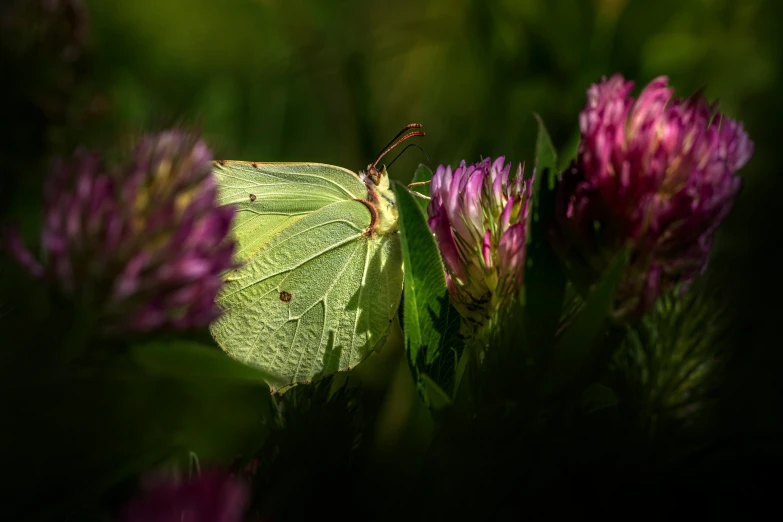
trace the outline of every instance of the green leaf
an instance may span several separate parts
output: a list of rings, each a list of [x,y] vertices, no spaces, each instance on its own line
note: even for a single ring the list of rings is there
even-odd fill
[[[439,411],[452,405],[451,397],[428,375],[425,373],[420,373],[419,377],[423,392],[426,398],[426,402],[431,409],[435,411]]]
[[[543,354],[550,354],[560,319],[567,278],[557,256],[550,246],[548,239],[548,232],[553,220],[555,203],[556,187],[550,184],[540,185],[540,180],[549,177],[552,172],[556,172],[556,154],[542,120],[536,115],[539,127],[536,152],[536,197],[533,202],[533,215],[529,237],[530,243],[527,254],[525,280],[525,329],[528,345]]]
[[[449,301],[442,261],[434,237],[429,228],[422,208],[408,189],[403,185],[395,183],[394,188],[399,214],[404,266],[404,291],[403,306],[405,343],[409,361],[418,381],[423,373],[448,396],[453,389],[456,365],[463,348],[463,342],[459,335],[460,317]],[[428,407],[435,407],[428,396],[422,392],[422,386],[418,386]]]
[[[581,135],[579,131],[576,131],[566,144],[562,147],[559,155],[558,156],[559,160],[558,165],[560,171],[562,171],[569,167],[570,163],[576,158]]]
[[[536,142],[536,156],[535,160],[536,178],[533,184],[533,198],[537,201],[540,186],[545,177],[550,190],[554,188],[558,176],[557,165],[557,153],[543,121],[539,115],[534,112],[534,116],[538,124],[538,132]]]
[[[189,381],[204,382],[216,381],[280,385],[280,378],[264,370],[243,364],[229,357],[216,349],[187,341],[162,342],[156,341],[131,347],[131,356],[134,361],[151,375]]]
[[[411,184],[416,183],[421,183],[428,182],[432,179],[433,173],[431,169],[426,165],[420,163],[414,174]],[[424,195],[429,196],[429,184],[417,186],[414,190]]]
[[[423,164],[420,164],[414,174],[411,184],[410,190],[425,197],[415,197],[418,204],[422,207],[426,214],[428,203],[429,205],[429,200],[424,198],[430,198],[430,184],[428,183],[432,180],[433,173],[429,167]],[[427,184],[412,185],[415,183],[425,183]]]
[[[578,377],[587,370],[602,340],[603,334],[607,333],[608,318],[614,299],[616,289],[626,269],[628,258],[627,249],[617,255],[604,275],[586,300],[584,305],[556,343],[553,350],[548,372],[544,379],[544,392],[551,393],[566,387],[579,385]]]

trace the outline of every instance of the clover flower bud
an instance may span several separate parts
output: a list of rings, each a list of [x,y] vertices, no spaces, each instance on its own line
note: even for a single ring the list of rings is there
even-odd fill
[[[435,235],[444,263],[448,286],[452,299],[464,317],[470,317],[482,324],[515,296],[523,281],[530,195],[532,178],[524,180],[523,167],[519,165],[514,176],[510,178],[511,164],[506,164],[503,156],[492,161],[490,157],[469,166],[463,160],[456,169],[442,165],[437,168],[431,182],[431,200],[428,207],[429,225]]]

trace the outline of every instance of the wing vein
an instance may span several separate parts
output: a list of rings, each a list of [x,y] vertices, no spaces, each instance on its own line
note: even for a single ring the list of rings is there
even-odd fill
[[[301,313],[298,317],[300,318],[320,302],[324,300],[328,295],[337,283],[342,276],[350,262],[357,250],[354,250],[351,254],[347,261],[335,279],[324,293],[324,297],[316,301],[309,307]]]
[[[364,287],[365,287],[371,250],[369,243],[365,243],[366,247],[365,261],[364,266],[359,293],[357,311],[356,318],[354,322],[354,330],[351,345],[351,358],[354,359],[355,345],[355,341],[357,333],[357,328],[359,323],[362,306],[361,306]]]
[[[354,198],[354,194],[348,189],[336,181],[320,175],[307,172],[297,172],[292,175],[317,179],[322,181],[329,185],[338,189],[338,191],[350,198]],[[321,188],[327,188],[323,184],[303,183],[300,181],[295,182],[286,180],[279,172],[264,171],[259,171],[260,174],[279,180],[281,185],[304,185],[317,186]],[[220,170],[220,175],[231,178],[256,186],[263,186],[256,180],[246,179],[234,174],[229,173],[225,167]],[[345,169],[340,171],[354,176],[357,182],[362,183],[358,176],[349,170]]]
[[[327,298],[336,285],[340,280],[350,264],[358,249],[355,249],[348,258],[337,276],[324,293],[323,297],[317,300],[299,315],[296,319],[299,320],[317,305],[320,303],[324,303],[324,318],[321,336],[318,347],[318,352],[320,353],[322,344],[323,346],[324,333],[329,330],[327,322],[328,313],[328,309],[326,305]],[[299,359],[294,375],[294,381],[298,374],[304,354],[304,350]]]
[[[260,279],[255,280],[247,285],[232,292],[223,294],[219,300],[222,301],[257,284],[262,282],[272,277],[290,272],[299,268],[322,255],[353,241],[360,237],[360,235],[356,235],[345,239],[340,243],[329,245],[329,247],[305,258],[302,262],[285,269],[272,273]]]

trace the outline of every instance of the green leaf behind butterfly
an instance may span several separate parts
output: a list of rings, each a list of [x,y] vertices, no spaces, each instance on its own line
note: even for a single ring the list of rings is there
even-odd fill
[[[424,199],[430,197],[430,186],[429,182],[431,181],[433,174],[432,170],[427,166],[423,164],[420,164],[414,174],[411,184],[418,183],[424,183],[426,184],[415,185],[411,187],[411,191],[420,194],[425,197],[415,197],[415,199],[422,208],[426,216],[427,207],[429,203],[429,199]]]
[[[419,383],[419,390],[428,406],[433,407],[441,406],[446,402],[444,398],[452,395],[456,366],[463,349],[463,342],[459,335],[460,316],[450,303],[442,263],[436,242],[428,226],[424,212],[416,199],[405,186],[396,183],[394,187],[399,213],[399,223],[401,231],[404,266],[404,331],[406,348],[409,360]]]

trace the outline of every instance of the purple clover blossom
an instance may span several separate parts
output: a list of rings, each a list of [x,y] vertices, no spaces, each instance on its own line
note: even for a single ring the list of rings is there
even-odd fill
[[[144,332],[159,329],[185,329],[205,326],[216,317],[215,299],[221,284],[220,273],[233,266],[234,241],[228,236],[235,211],[229,207],[216,207],[216,186],[211,174],[211,152],[203,142],[178,132],[165,132],[143,138],[136,147],[129,165],[113,173],[108,173],[96,156],[79,151],[71,160],[56,163],[45,189],[45,217],[41,236],[44,261],[40,270],[19,249],[20,245],[12,236],[7,242],[11,253],[35,275],[44,275],[65,295],[90,302],[91,306],[102,312],[107,330]]]
[[[489,158],[469,166],[463,160],[456,169],[442,165],[437,168],[430,185],[431,200],[428,207],[429,225],[435,236],[444,262],[449,292],[463,316],[484,323],[516,294],[523,281],[530,193],[532,178],[524,181],[522,164],[518,166],[515,177],[510,178],[511,163],[505,164],[502,156],[493,161]]]
[[[753,152],[753,146],[741,124],[724,116],[699,93],[687,99],[674,98],[666,77],[658,77],[648,84],[636,100],[630,94],[634,85],[618,74],[590,87],[587,92],[587,103],[580,115],[581,139],[576,163],[564,173],[559,189],[555,244],[580,278],[588,284],[600,276],[612,256],[625,244],[631,244],[631,265],[618,291],[618,300],[614,314],[618,321],[638,317],[653,304],[662,291],[674,288],[684,288],[705,269],[716,229],[728,213],[741,183],[735,172],[747,163]]]
[[[141,494],[126,505],[119,518],[119,522],[240,522],[248,506],[249,494],[247,484],[220,471],[205,471],[188,481],[169,477],[151,477],[146,480]]]

